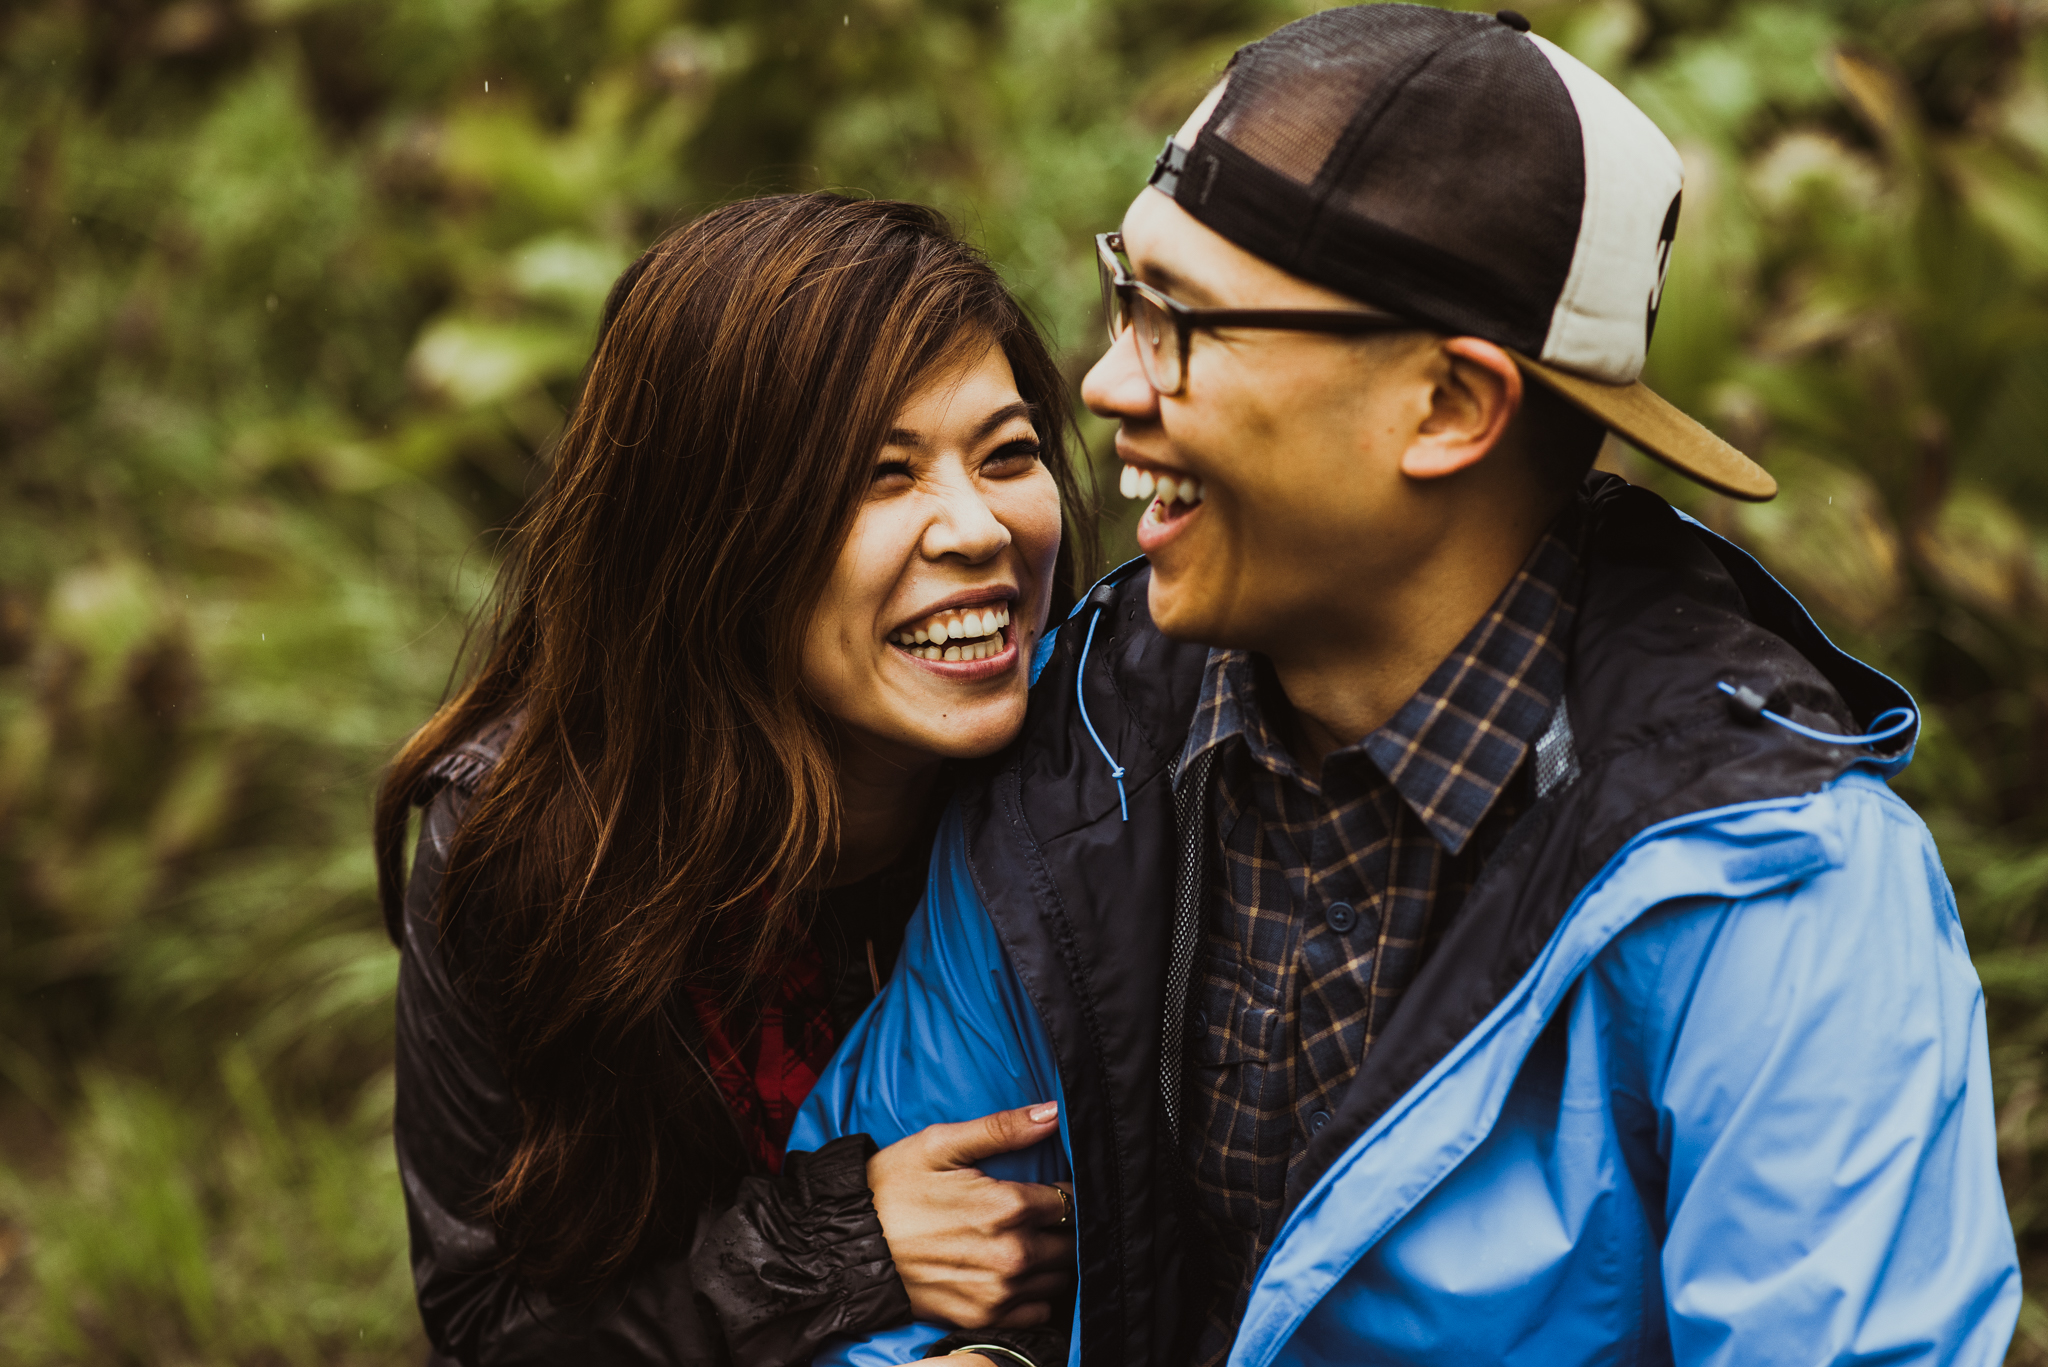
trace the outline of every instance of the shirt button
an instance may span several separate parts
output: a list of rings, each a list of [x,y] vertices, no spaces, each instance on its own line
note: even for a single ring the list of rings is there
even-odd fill
[[[1209,1029],[1209,1018],[1205,1010],[1198,1010],[1196,1017],[1198,1028],[1205,1032]]]
[[[1332,1118],[1328,1112],[1318,1110],[1310,1117],[1309,1126],[1311,1134],[1318,1133]]]
[[[1349,903],[1339,901],[1330,905],[1326,912],[1326,919],[1331,930],[1340,935],[1346,934],[1353,929],[1357,921],[1357,913]]]

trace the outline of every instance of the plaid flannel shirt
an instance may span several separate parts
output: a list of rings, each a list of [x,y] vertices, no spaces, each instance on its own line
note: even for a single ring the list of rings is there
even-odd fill
[[[1265,660],[1242,651],[1212,650],[1180,772],[1205,750],[1218,748],[1212,815],[1219,848],[1191,1001],[1184,1161],[1192,1175],[1196,1210],[1195,1288],[1206,1313],[1192,1359],[1200,1365],[1222,1362],[1241,1318],[1255,1269],[1279,1229],[1288,1174],[1329,1115],[1501,836],[1534,799],[1527,760],[1562,694],[1579,565],[1568,514],[1544,536],[1492,607],[1395,716],[1377,731],[1326,757],[1319,782],[1296,762],[1267,713],[1288,706]]]

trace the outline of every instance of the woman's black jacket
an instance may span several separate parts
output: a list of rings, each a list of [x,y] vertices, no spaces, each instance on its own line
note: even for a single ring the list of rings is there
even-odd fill
[[[401,922],[390,928],[402,954],[398,989],[395,1142],[408,1213],[412,1264],[419,1308],[439,1364],[728,1364],[757,1367],[805,1361],[829,1335],[869,1333],[909,1318],[910,1305],[882,1234],[866,1181],[866,1160],[875,1150],[865,1135],[847,1136],[813,1153],[790,1153],[780,1176],[741,1175],[732,1201],[700,1210],[692,1242],[639,1267],[593,1309],[568,1315],[501,1272],[498,1236],[477,1202],[518,1134],[518,1120],[484,1018],[455,985],[440,952],[435,904],[449,846],[478,779],[495,761],[504,736],[485,734],[436,766]]]

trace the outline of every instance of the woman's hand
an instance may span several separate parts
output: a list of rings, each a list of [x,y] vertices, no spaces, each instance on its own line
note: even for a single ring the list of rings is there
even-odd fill
[[[1051,1299],[1072,1282],[1074,1262],[1073,1230],[1058,1227],[1066,1214],[1068,1200],[1056,1186],[993,1180],[973,1166],[988,1157],[1029,1147],[1057,1135],[1057,1104],[1045,1103],[955,1124],[933,1125],[879,1151],[868,1163],[868,1182],[885,1239],[918,1319],[943,1321],[963,1328],[1022,1327],[1047,1321]]]

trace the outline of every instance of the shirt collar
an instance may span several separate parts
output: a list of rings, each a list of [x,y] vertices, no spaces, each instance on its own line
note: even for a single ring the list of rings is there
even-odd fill
[[[1550,718],[1563,692],[1570,629],[1577,601],[1576,506],[1553,523],[1496,601],[1414,694],[1383,727],[1330,757],[1359,754],[1369,757],[1426,829],[1449,853],[1459,853],[1499,797]],[[1201,754],[1234,738],[1242,738],[1255,759],[1276,772],[1307,781],[1260,708],[1262,660],[1243,650],[1210,650],[1197,709],[1175,776],[1187,774]]]

